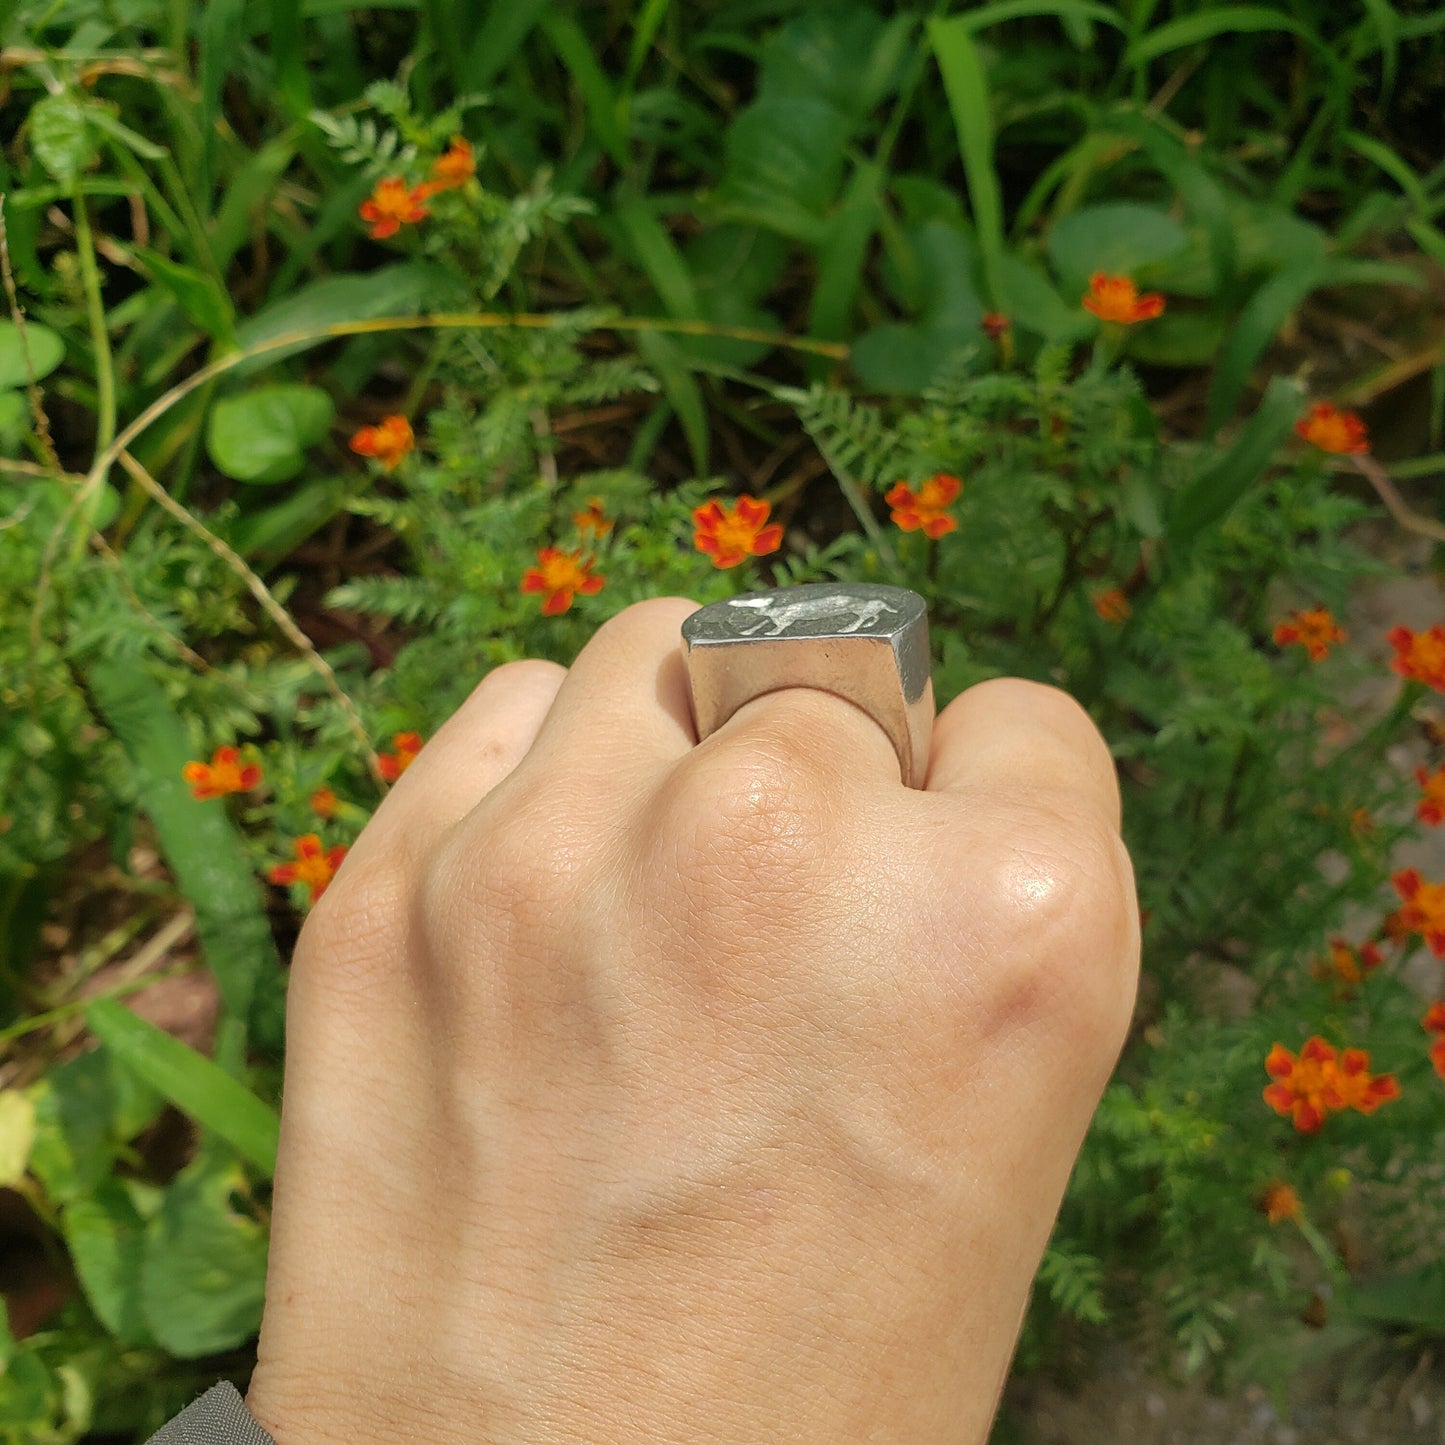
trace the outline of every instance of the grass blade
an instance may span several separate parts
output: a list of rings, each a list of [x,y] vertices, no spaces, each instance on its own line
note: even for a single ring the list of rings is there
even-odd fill
[[[1322,283],[1328,262],[1321,247],[1319,255],[1283,269],[1258,288],[1242,311],[1220,354],[1208,401],[1205,428],[1206,438],[1215,434],[1243,395],[1253,369],[1293,310]]]
[[[998,277],[1004,252],[1003,200],[993,160],[993,131],[986,77],[966,19],[958,18],[949,20],[931,19],[928,23],[929,40],[940,66],[958,140],[981,257],[985,290],[991,306],[997,306]]]
[[[630,147],[619,113],[617,98],[609,81],[596,60],[591,41],[572,17],[545,12],[540,18],[541,27],[583,98],[594,134],[621,171],[626,171],[632,162]]]
[[[1303,410],[1304,392],[1296,382],[1278,377],[1271,382],[1257,410],[1228,451],[1176,495],[1167,515],[1166,530],[1168,555],[1183,561],[1202,532],[1219,524],[1238,501],[1257,483]]]
[[[84,1013],[90,1030],[122,1063],[192,1119],[227,1142],[268,1177],[274,1173],[280,1121],[275,1111],[212,1061],[139,1016],[114,999],[101,998],[88,1005]]]
[[[1227,5],[1208,8],[1162,25],[1131,45],[1124,56],[1124,64],[1133,67],[1143,66],[1165,54],[1230,34],[1281,31],[1298,35],[1320,48],[1319,39],[1310,28],[1283,12],[1269,7],[1245,5]]]
[[[458,53],[465,54],[464,79],[467,87],[479,89],[487,85],[506,67],[550,5],[551,0],[493,0],[487,11],[486,19],[477,31],[469,49]],[[468,6],[468,14],[473,14],[474,7]]]
[[[248,1025],[264,978],[279,980],[280,963],[264,911],[261,891],[246,851],[222,804],[196,801],[180,772],[194,752],[184,725],[172,709],[164,690],[134,659],[94,658],[83,668],[84,680],[98,709],[124,747],[136,777],[143,806],[155,826],[169,869],[196,912],[197,933],[229,1013]]]
[[[653,39],[663,20],[669,7],[670,0],[646,0],[635,23],[630,45],[626,81],[629,91],[641,68]]]

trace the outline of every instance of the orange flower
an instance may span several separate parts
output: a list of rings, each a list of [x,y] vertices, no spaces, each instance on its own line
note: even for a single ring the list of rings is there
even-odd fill
[[[1295,434],[1324,452],[1335,454],[1359,454],[1368,452],[1370,448],[1366,426],[1356,413],[1339,409],[1328,403],[1316,403],[1295,425]]]
[[[1274,1180],[1265,1188],[1260,1203],[1260,1207],[1271,1225],[1301,1219],[1303,1212],[1302,1203],[1296,1190],[1285,1181]]]
[[[1282,646],[1297,644],[1303,647],[1313,661],[1323,660],[1328,654],[1331,645],[1347,640],[1347,633],[1339,627],[1332,613],[1326,607],[1301,611],[1297,610],[1290,614],[1291,620],[1281,622],[1274,628],[1273,639],[1276,644]]]
[[[464,137],[458,135],[451,138],[448,150],[436,159],[431,166],[431,180],[419,188],[428,195],[465,185],[476,174],[476,163],[473,147]]]
[[[414,449],[415,441],[413,430],[407,419],[399,415],[387,415],[377,426],[363,426],[352,436],[349,445],[353,452],[376,459],[385,471],[391,471]]]
[[[1278,1042],[1273,1045],[1265,1061],[1266,1071],[1276,1082],[1264,1088],[1263,1099],[1281,1115],[1291,1115],[1296,1130],[1302,1133],[1314,1133],[1320,1128],[1329,1112],[1345,1107],[1338,1084],[1335,1050],[1322,1038],[1315,1035],[1305,1042],[1297,1057]]]
[[[1422,1025],[1428,1033],[1440,1035],[1430,1049],[1430,1059],[1436,1072],[1445,1080],[1445,999],[1433,1002],[1422,1020]]]
[[[253,789],[262,781],[262,768],[256,763],[240,764],[239,751],[235,746],[223,746],[215,750],[209,763],[198,761],[187,762],[182,769],[182,777],[190,785],[195,798],[202,801]]]
[[[739,565],[750,555],[759,556],[776,551],[781,544],[784,530],[781,524],[766,525],[772,505],[763,499],[741,496],[728,511],[715,499],[693,510],[694,546],[698,551],[711,556],[715,567],[722,569]]]
[[[309,887],[311,902],[320,898],[349,850],[342,844],[325,851],[318,834],[307,834],[293,841],[296,861],[274,865],[268,872],[270,882],[280,885],[303,883]]]
[[[1423,632],[1416,632],[1402,625],[1392,628],[1385,638],[1396,652],[1390,663],[1391,669],[1404,677],[1423,682],[1435,690],[1445,692],[1445,625],[1437,624]]]
[[[998,341],[1011,329],[1011,318],[1002,313],[990,311],[984,314],[981,320],[981,328],[986,336],[991,340]]]
[[[1445,958],[1445,884],[1424,882],[1418,869],[1408,868],[1394,875],[1390,880],[1404,902],[1394,917],[1401,932],[1421,933],[1434,958]]]
[[[1139,294],[1133,279],[1099,272],[1091,276],[1089,292],[1081,299],[1083,307],[1104,321],[1127,325],[1158,317],[1165,310],[1165,299],[1161,293]]]
[[[916,494],[905,482],[900,481],[885,495],[885,502],[891,508],[890,519],[906,532],[921,529],[929,539],[936,539],[957,528],[957,521],[944,510],[956,499],[962,487],[958,477],[939,472],[923,483]]]
[[[316,789],[309,797],[309,808],[322,818],[327,819],[333,818],[336,814],[339,806],[339,802],[334,792],[329,788],[324,786]]]
[[[600,537],[607,535],[613,528],[613,521],[605,515],[602,497],[588,497],[586,509],[573,513],[573,521],[579,532],[585,535],[590,534]]]
[[[541,548],[537,555],[539,566],[527,569],[520,586],[524,593],[546,593],[541,611],[544,616],[556,615],[569,610],[575,593],[591,595],[600,591],[604,584],[604,579],[591,573],[594,561],[582,557],[580,552],[566,552],[553,548]]]
[[[1369,1054],[1361,1049],[1346,1049],[1340,1057],[1336,1082],[1345,1106],[1354,1108],[1365,1114],[1373,1113],[1380,1104],[1399,1097],[1401,1091],[1393,1074],[1373,1075],[1369,1072]]]
[[[1122,590],[1118,588],[1111,588],[1096,595],[1093,599],[1093,606],[1100,617],[1106,621],[1121,623],[1131,615],[1132,609],[1130,602]]]
[[[1380,966],[1384,961],[1384,955],[1376,943],[1368,942],[1361,946],[1357,952],[1343,937],[1332,937],[1329,942],[1329,959],[1314,971],[1316,976],[1325,979],[1332,978],[1350,987],[1360,982],[1364,974]]]
[[[1423,767],[1417,767],[1414,772],[1415,779],[1424,791],[1417,805],[1416,815],[1429,826],[1437,826],[1445,821],[1445,767],[1438,768],[1433,774]]]
[[[418,732],[401,732],[393,735],[393,746],[396,752],[380,754],[378,761],[381,774],[387,782],[394,782],[406,771],[423,746],[423,740]]]
[[[371,224],[370,236],[374,239],[385,239],[397,233],[402,224],[418,222],[429,214],[425,204],[427,193],[423,187],[409,188],[401,177],[389,177],[378,181],[371,195],[359,207],[359,217]]]

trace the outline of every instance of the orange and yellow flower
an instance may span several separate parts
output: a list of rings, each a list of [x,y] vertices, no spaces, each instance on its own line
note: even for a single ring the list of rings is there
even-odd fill
[[[394,782],[406,771],[422,748],[423,741],[419,733],[411,731],[394,734],[392,741],[395,752],[380,754],[378,760],[379,768],[383,778],[389,782]]]
[[[604,587],[604,579],[590,571],[595,564],[577,551],[567,552],[554,548],[541,548],[537,554],[538,566],[526,570],[521,583],[523,593],[545,593],[541,613],[548,616],[564,613],[570,608],[575,594],[593,595]]]
[[[1350,988],[1358,984],[1366,974],[1384,963],[1384,954],[1375,942],[1366,942],[1356,950],[1345,938],[1336,936],[1329,939],[1329,957],[1314,969],[1316,977],[1336,981]]]
[[[310,810],[326,820],[335,817],[339,807],[339,800],[333,791],[328,787],[323,786],[313,791],[308,801]]]
[[[1122,623],[1131,615],[1132,607],[1125,593],[1120,588],[1111,588],[1096,594],[1092,600],[1095,611],[1105,622]]]
[[[981,319],[981,329],[990,340],[997,341],[1004,337],[1011,329],[1011,318],[1003,313],[991,311],[985,313]]]
[[[1266,1187],[1260,1200],[1260,1207],[1271,1225],[1300,1219],[1303,1214],[1303,1207],[1297,1191],[1290,1184],[1276,1179]]]
[[[1276,1041],[1265,1060],[1266,1071],[1275,1082],[1266,1087],[1262,1096],[1279,1114],[1292,1116],[1295,1128],[1302,1133],[1316,1133],[1329,1113],[1353,1109],[1370,1115],[1383,1103],[1399,1097],[1400,1087],[1392,1074],[1374,1075],[1369,1070],[1369,1054],[1362,1049],[1346,1048],[1341,1055],[1320,1036],[1308,1038],[1297,1056]]]
[[[438,192],[462,187],[476,175],[476,162],[473,146],[463,137],[458,135],[451,138],[448,150],[434,161],[430,170],[430,180],[418,188],[428,196]]]
[[[1398,1098],[1401,1092],[1398,1083],[1393,1074],[1374,1075],[1369,1072],[1369,1055],[1365,1050],[1346,1048],[1340,1058],[1338,1068],[1338,1085],[1345,1106],[1366,1114],[1372,1113],[1383,1103]]]
[[[946,473],[938,473],[922,483],[916,493],[907,483],[900,481],[885,495],[885,502],[890,508],[890,519],[905,532],[920,530],[932,540],[956,529],[958,523],[946,510],[959,494],[962,483],[957,477]]]
[[[1395,652],[1390,662],[1391,669],[1404,677],[1422,682],[1437,691],[1445,692],[1445,625],[1435,624],[1426,631],[1417,632],[1400,624],[1387,633],[1386,639]]]
[[[1277,623],[1272,637],[1278,646],[1297,645],[1303,647],[1313,661],[1321,661],[1327,656],[1332,645],[1346,641],[1348,635],[1338,624],[1332,613],[1325,608],[1292,611],[1288,620]]]
[[[262,769],[258,763],[241,763],[239,751],[234,745],[216,748],[209,763],[197,760],[187,762],[182,769],[182,777],[190,785],[194,798],[202,801],[251,790],[262,781]]]
[[[1312,445],[1325,452],[1333,454],[1361,454],[1370,451],[1367,428],[1355,412],[1339,409],[1328,403],[1315,403],[1295,425],[1296,434]]]
[[[1432,1065],[1441,1078],[1445,1080],[1445,999],[1433,1001],[1422,1020],[1422,1025],[1428,1034],[1438,1035],[1430,1051]]]
[[[1296,1130],[1302,1133],[1314,1133],[1321,1127],[1328,1113],[1344,1108],[1337,1080],[1337,1053],[1323,1038],[1314,1035],[1304,1043],[1297,1056],[1276,1041],[1265,1060],[1266,1071],[1275,1082],[1264,1088],[1263,1098],[1278,1114],[1291,1116]]]
[[[1415,779],[1422,789],[1422,794],[1417,804],[1415,815],[1428,826],[1438,826],[1445,821],[1445,765],[1431,773],[1423,765],[1414,770]]]
[[[393,414],[384,417],[378,425],[361,427],[350,439],[350,449],[357,454],[373,458],[387,471],[391,471],[414,449],[415,439],[412,427],[405,417]]]
[[[1165,310],[1165,297],[1159,292],[1140,294],[1132,278],[1099,272],[1091,275],[1089,290],[1082,299],[1082,306],[1103,321],[1128,325],[1158,317]]]
[[[388,177],[378,181],[371,195],[359,205],[359,216],[371,225],[370,234],[373,239],[386,239],[396,234],[402,225],[418,222],[430,214],[425,204],[427,193],[424,187],[409,187],[401,177]]]
[[[1445,958],[1445,883],[1427,883],[1417,868],[1407,868],[1395,874],[1391,881],[1404,904],[1392,917],[1401,933],[1414,932],[1422,935],[1434,958]]]
[[[307,885],[313,902],[320,898],[349,850],[345,845],[338,845],[328,850],[324,849],[318,834],[306,834],[294,841],[295,861],[277,864],[269,870],[268,877],[271,882],[280,885],[299,883]]]
[[[574,513],[572,520],[580,534],[602,537],[612,532],[614,522],[605,515],[603,499],[595,496],[588,498],[586,507]]]
[[[715,498],[693,510],[692,517],[694,528],[694,548],[712,558],[714,566],[720,569],[733,567],[745,561],[748,556],[761,556],[777,550],[781,544],[784,530],[781,524],[766,525],[771,511],[771,504],[762,499],[742,495],[730,509],[725,509]]]

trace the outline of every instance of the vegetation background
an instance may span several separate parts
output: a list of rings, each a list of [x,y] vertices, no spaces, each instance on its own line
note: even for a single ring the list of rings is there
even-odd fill
[[[1344,1395],[1431,1358],[1445,1332],[1445,885],[1401,864],[1445,814],[1445,628],[1398,616],[1359,637],[1350,600],[1397,570],[1379,518],[1434,554],[1445,452],[1445,8],[1419,0],[1253,4],[1008,0],[978,5],[789,0],[423,0],[358,9],[330,0],[19,0],[0,9],[0,187],[7,319],[0,324],[0,979],[0,1441],[141,1440],[206,1382],[245,1377],[261,1305],[288,957],[301,918],[388,785],[486,668],[524,654],[568,660],[603,617],[660,590],[708,601],[753,587],[845,576],[912,585],[930,600],[938,700],[1001,672],[1055,681],[1088,705],[1118,757],[1145,918],[1145,983],[1131,1041],[1084,1151],[1036,1287],[999,1440],[1044,1438],[1027,1411],[1030,1381],[1087,1382],[1123,1342],[1156,1371],[1288,1411],[1307,1366],[1327,1366]]]

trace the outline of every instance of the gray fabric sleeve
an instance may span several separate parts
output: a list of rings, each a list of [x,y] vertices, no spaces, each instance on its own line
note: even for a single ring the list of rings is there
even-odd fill
[[[214,1386],[154,1435],[146,1445],[277,1445],[272,1437],[253,1419],[233,1383],[224,1382]]]

